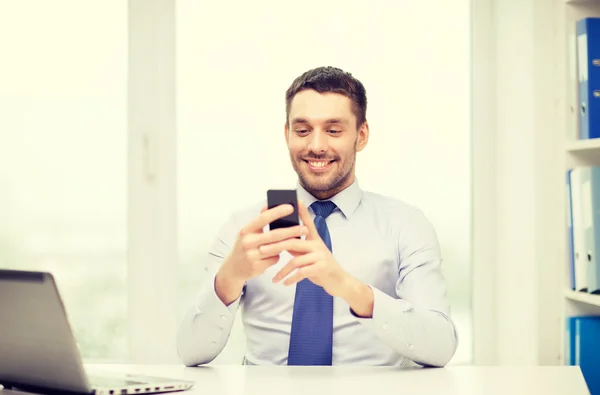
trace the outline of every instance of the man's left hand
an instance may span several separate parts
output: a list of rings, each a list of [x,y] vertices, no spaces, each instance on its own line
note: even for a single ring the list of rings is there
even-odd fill
[[[273,277],[273,282],[279,282],[293,271],[297,270],[294,274],[285,280],[284,284],[289,286],[298,282],[305,278],[322,287],[332,296],[341,296],[345,294],[351,282],[351,277],[336,261],[320,236],[306,206],[300,201],[298,207],[301,220],[308,229],[306,239],[290,239],[280,242],[262,246],[260,250],[266,254],[273,255],[287,250],[294,258]]]

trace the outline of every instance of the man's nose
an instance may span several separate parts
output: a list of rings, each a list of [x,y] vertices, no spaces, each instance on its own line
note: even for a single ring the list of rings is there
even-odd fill
[[[327,144],[327,137],[324,132],[318,130],[314,130],[310,138],[311,138],[309,148],[312,152],[319,153],[326,152],[328,147]]]

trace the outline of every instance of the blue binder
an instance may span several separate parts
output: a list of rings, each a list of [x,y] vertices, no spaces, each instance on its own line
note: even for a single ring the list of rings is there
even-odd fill
[[[591,395],[600,394],[600,365],[600,341],[596,340],[600,337],[600,316],[567,317],[567,337],[565,342],[567,346],[567,350],[565,356],[565,365],[579,366],[581,370]]]
[[[596,294],[600,292],[600,260],[598,255],[600,254],[600,167],[594,166],[581,168],[581,203],[583,211],[583,219],[585,239],[585,248],[587,263],[587,292]]]
[[[575,348],[575,324],[577,317],[567,317],[565,321],[566,321],[565,332],[565,340],[564,344],[565,348],[564,355],[564,364],[570,366],[575,366],[575,354],[574,356]]]
[[[574,235],[573,232],[573,214],[572,203],[571,180],[571,174],[572,170],[570,168],[566,174],[566,196],[567,208],[566,206],[567,214],[567,254],[569,266],[568,265],[569,281],[569,285],[571,290],[575,290],[575,254],[573,242]]]
[[[590,139],[600,137],[600,18],[585,18],[578,21],[576,25],[577,37],[577,73],[579,89],[579,102],[580,106],[579,119],[580,139]]]

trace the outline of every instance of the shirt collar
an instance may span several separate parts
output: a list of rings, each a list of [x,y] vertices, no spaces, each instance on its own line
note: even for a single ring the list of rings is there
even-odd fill
[[[349,186],[329,199],[336,204],[336,205],[347,219],[355,212],[362,198],[363,193],[355,176],[354,182]],[[302,187],[299,181],[297,183],[297,191],[298,199],[303,201],[304,204],[308,207],[317,200],[317,199]]]

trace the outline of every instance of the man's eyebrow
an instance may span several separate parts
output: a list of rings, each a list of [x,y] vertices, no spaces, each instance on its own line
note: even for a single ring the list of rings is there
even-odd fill
[[[309,123],[307,119],[298,117],[294,118],[293,118],[291,123],[294,124],[299,124],[304,123],[308,124]]]
[[[331,118],[333,119],[329,119],[324,123],[331,124],[343,124],[347,123],[347,121],[341,118]]]
[[[328,124],[345,124],[348,122],[347,121],[341,118],[330,118],[332,119],[328,119],[323,123]],[[291,123],[294,124],[308,124],[310,123],[307,119],[299,117],[295,118],[293,118]]]

